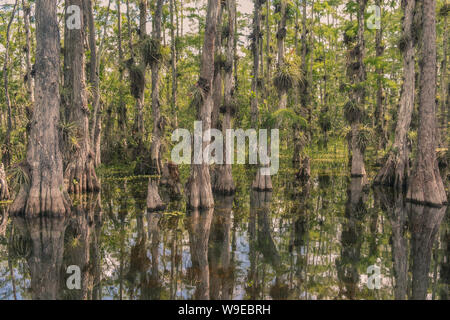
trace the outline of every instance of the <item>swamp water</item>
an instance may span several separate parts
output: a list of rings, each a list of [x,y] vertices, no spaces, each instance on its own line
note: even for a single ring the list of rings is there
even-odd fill
[[[450,226],[446,208],[432,208],[406,204],[401,196],[395,196],[390,190],[363,188],[360,179],[351,179],[337,171],[325,174],[314,169],[310,184],[297,193],[291,183],[293,173],[283,169],[274,180],[275,192],[250,192],[252,173],[235,180],[238,188],[236,196],[216,197],[216,208],[205,211],[186,212],[182,201],[172,201],[164,212],[146,213],[147,178],[128,178],[115,174],[102,178],[102,192],[74,199],[75,210],[72,217],[60,219],[41,218],[29,219],[8,217],[6,204],[0,208],[0,299],[395,299],[448,299],[450,276],[449,256]],[[67,283],[74,283],[70,266],[80,269],[79,289],[69,289]]]

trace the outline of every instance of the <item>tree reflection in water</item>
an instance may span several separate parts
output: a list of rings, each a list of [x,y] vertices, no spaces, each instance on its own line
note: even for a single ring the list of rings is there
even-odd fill
[[[314,175],[308,184],[293,186],[279,181],[273,192],[246,191],[249,182],[242,181],[235,196],[215,196],[215,209],[187,212],[183,201],[172,201],[163,193],[162,198],[169,205],[164,212],[147,212],[145,199],[147,181],[120,179],[103,182],[102,194],[74,198],[75,206],[71,216],[64,219],[8,217],[6,206],[0,207],[0,299],[278,299],[448,299],[449,267],[449,218],[445,214],[446,208],[432,208],[405,203],[403,195],[381,188],[372,189],[363,187],[361,179],[335,175]],[[367,289],[367,267],[373,264],[381,266],[382,287],[376,291]],[[81,290],[69,290],[65,283],[70,275],[66,271],[71,264],[81,268]]]

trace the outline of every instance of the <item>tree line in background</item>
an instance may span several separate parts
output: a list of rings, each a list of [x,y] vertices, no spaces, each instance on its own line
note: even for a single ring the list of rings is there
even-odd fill
[[[280,128],[283,160],[287,158],[297,171],[296,179],[300,185],[310,177],[311,149],[326,151],[343,141],[348,144],[349,170],[352,177],[361,177],[364,184],[368,182],[368,172],[376,172],[372,182],[406,191],[407,198],[413,202],[441,205],[447,201],[444,183],[447,179],[450,156],[448,126],[450,119],[449,106],[447,18],[450,8],[447,2],[438,0],[410,1],[365,0],[345,1],[255,0],[252,13],[242,13],[236,0],[210,0],[203,2],[183,0],[110,0],[16,1],[1,8],[2,62],[3,89],[0,93],[2,161],[11,178],[12,189],[20,189],[11,208],[12,213],[26,212],[32,215],[45,212],[63,215],[70,211],[71,202],[66,191],[77,194],[101,190],[95,168],[101,165],[132,164],[136,175],[150,175],[148,208],[157,209],[163,206],[157,191],[161,183],[169,187],[174,196],[181,193],[178,167],[170,161],[171,132],[177,128],[192,128],[194,120],[202,120],[204,131],[214,128],[224,131],[230,128]],[[235,192],[231,165],[210,165],[192,163],[185,191],[188,207],[209,208],[214,205],[213,192],[228,194]],[[271,178],[257,171],[251,187],[256,190],[273,189]],[[74,14],[65,9],[71,6],[80,7],[79,28],[72,28],[66,23]],[[380,23],[375,28],[367,23],[374,15],[367,10],[372,4],[381,9]],[[9,198],[7,179],[2,167],[0,171],[0,196]]]

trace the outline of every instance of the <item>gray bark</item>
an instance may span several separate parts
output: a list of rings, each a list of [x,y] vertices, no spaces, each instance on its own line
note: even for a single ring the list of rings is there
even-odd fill
[[[34,106],[34,80],[32,74],[31,51],[31,41],[30,20],[30,16],[31,8],[30,4],[23,0],[22,0],[23,14],[24,25],[26,38],[26,71],[27,69],[26,78],[26,84],[30,102],[31,106],[31,111]]]
[[[214,101],[211,118],[211,128],[219,128],[219,115],[223,97],[223,81],[222,60],[222,30],[223,6],[223,2],[221,1],[217,20],[217,24],[215,53],[215,63],[213,83],[213,101]]]
[[[402,1],[402,6],[404,11],[403,28],[404,49],[403,56],[403,85],[400,99],[400,103],[395,133],[395,140],[386,162],[375,178],[374,183],[384,185],[393,186],[398,189],[406,185],[409,172],[409,149],[407,141],[407,134],[410,128],[412,113],[414,108],[415,82],[414,40],[412,27],[413,23],[415,6],[415,0],[409,1]]]
[[[259,0],[255,0],[254,3],[253,31],[252,48],[253,61],[252,82],[251,87],[252,92],[251,99],[251,123],[254,129],[258,126],[258,92],[259,64],[259,60],[260,22],[260,15],[261,5]]]
[[[356,46],[349,51],[349,65],[351,70],[349,74],[350,79],[356,84],[360,84],[366,80],[366,73],[364,63],[365,48],[364,33],[364,16],[367,0],[358,0],[358,12],[357,16],[358,20],[358,26]],[[358,117],[351,122],[351,177],[366,177],[366,174],[364,162],[364,151],[358,143],[359,128],[362,117]],[[351,98],[355,105],[364,110],[365,98],[365,90],[360,86],[352,91]]]
[[[150,178],[149,180],[147,198],[147,207],[148,211],[152,212],[153,211],[159,211],[164,209],[165,205],[161,199],[161,198],[159,194],[158,182],[156,179]]]
[[[90,136],[93,154],[94,154],[94,163],[95,167],[99,166],[101,162],[101,152],[100,148],[101,144],[100,137],[101,139],[101,131],[102,113],[100,99],[99,63],[96,41],[96,34],[92,0],[85,0],[84,6],[87,11],[87,24],[89,31],[89,46],[90,50],[89,73],[89,81],[93,91],[91,104],[93,107],[93,114],[91,128],[91,136]]]
[[[9,193],[8,186],[6,176],[3,163],[0,163],[0,201],[4,200],[8,200],[10,196],[9,197]]]
[[[227,39],[226,52],[226,66],[224,81],[224,108],[222,109],[223,113],[222,131],[225,138],[226,131],[231,128],[232,115],[235,113],[236,105],[234,94],[235,88],[233,76],[234,43],[235,37],[235,31],[234,27],[236,16],[236,0],[227,0],[226,5],[228,13],[228,21],[229,35]],[[217,166],[216,178],[213,187],[214,192],[222,194],[230,194],[234,193],[236,188],[233,180],[231,164],[223,164]],[[224,143],[225,150],[227,148],[226,141]]]
[[[80,14],[81,29],[70,29],[65,25],[64,52],[64,111],[67,123],[75,123],[75,144],[70,136],[65,136],[65,158],[66,166],[64,176],[69,192],[74,193],[80,193],[98,191],[100,187],[94,168],[95,160],[95,155],[93,151],[90,137],[89,124],[89,113],[85,72],[84,32],[85,28],[84,14]],[[74,4],[85,11],[84,0],[66,0],[66,8]],[[66,21],[69,16],[66,13]]]
[[[6,104],[7,108],[8,118],[6,134],[5,143],[6,148],[5,149],[3,157],[3,161],[6,166],[9,166],[11,162],[11,147],[10,143],[12,127],[12,109],[11,102],[9,94],[9,86],[8,79],[9,75],[8,68],[9,58],[10,38],[10,34],[12,23],[13,22],[18,3],[18,0],[16,0],[14,4],[13,10],[7,26],[6,35],[6,42],[4,60],[3,73],[4,87]]]
[[[37,0],[36,5],[36,38],[37,42],[35,67],[36,73],[35,97],[36,102],[31,125],[26,161],[30,183],[22,186],[10,210],[12,214],[25,214],[31,216],[47,213],[53,215],[64,215],[70,212],[70,200],[65,192],[63,177],[63,168],[62,159],[59,147],[59,135],[58,131],[60,114],[59,76],[60,72],[60,45],[57,15],[57,5],[55,1],[45,0]]]
[[[174,131],[178,126],[178,120],[177,115],[178,111],[177,100],[178,80],[177,69],[178,58],[177,45],[176,47],[178,36],[178,17],[176,14],[177,9],[176,7],[175,0],[170,0],[170,19],[171,27],[170,31],[171,37],[171,60],[172,82],[172,94],[171,98],[172,120],[172,127]],[[177,36],[175,36],[175,31],[174,33],[175,27],[177,30]],[[175,26],[174,22],[174,17],[176,16],[176,24]]]
[[[421,46],[422,54],[420,66],[419,116],[418,140],[417,153],[416,159],[407,194],[407,199],[413,202],[440,206],[447,201],[445,190],[438,168],[436,156],[436,103],[435,99],[436,91],[436,15],[435,10],[436,3],[432,0],[424,0],[422,7],[422,31]]]
[[[159,175],[162,171],[161,152],[161,141],[164,129],[164,120],[161,116],[160,103],[160,81],[159,77],[161,61],[156,60],[151,64],[152,82],[152,110],[153,124],[151,150],[151,173]],[[155,44],[157,43],[159,48],[161,45],[161,24],[163,0],[157,0],[156,5],[155,13],[153,17],[153,26],[152,37]]]
[[[203,133],[211,128],[211,114],[213,105],[212,88],[212,84],[214,73],[214,64],[215,38],[217,27],[217,19],[219,7],[219,0],[208,0],[208,5],[204,41],[201,60],[200,78],[198,84],[203,96],[202,103],[197,111],[197,119],[201,120],[203,125]],[[194,208],[209,208],[213,207],[214,203],[212,192],[210,175],[209,170],[209,164],[203,161],[202,164],[191,164],[191,174],[187,183],[186,189],[187,201],[189,207]],[[209,143],[203,141],[202,152]]]

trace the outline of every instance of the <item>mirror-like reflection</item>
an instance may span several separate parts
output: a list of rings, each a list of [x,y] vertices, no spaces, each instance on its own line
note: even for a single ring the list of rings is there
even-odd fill
[[[449,220],[446,208],[432,208],[406,203],[403,195],[383,188],[370,189],[358,178],[350,179],[339,174],[313,174],[309,183],[297,185],[291,184],[292,174],[282,171],[274,182],[278,187],[272,192],[250,191],[249,182],[239,181],[235,196],[215,196],[215,208],[201,211],[187,211],[183,200],[172,200],[168,194],[160,194],[168,206],[162,212],[148,212],[146,206],[147,180],[119,177],[103,181],[102,193],[74,198],[74,213],[64,219],[8,217],[7,205],[0,206],[0,299],[300,299],[449,299]],[[79,289],[68,286],[75,274],[68,271],[72,265],[80,269]]]

